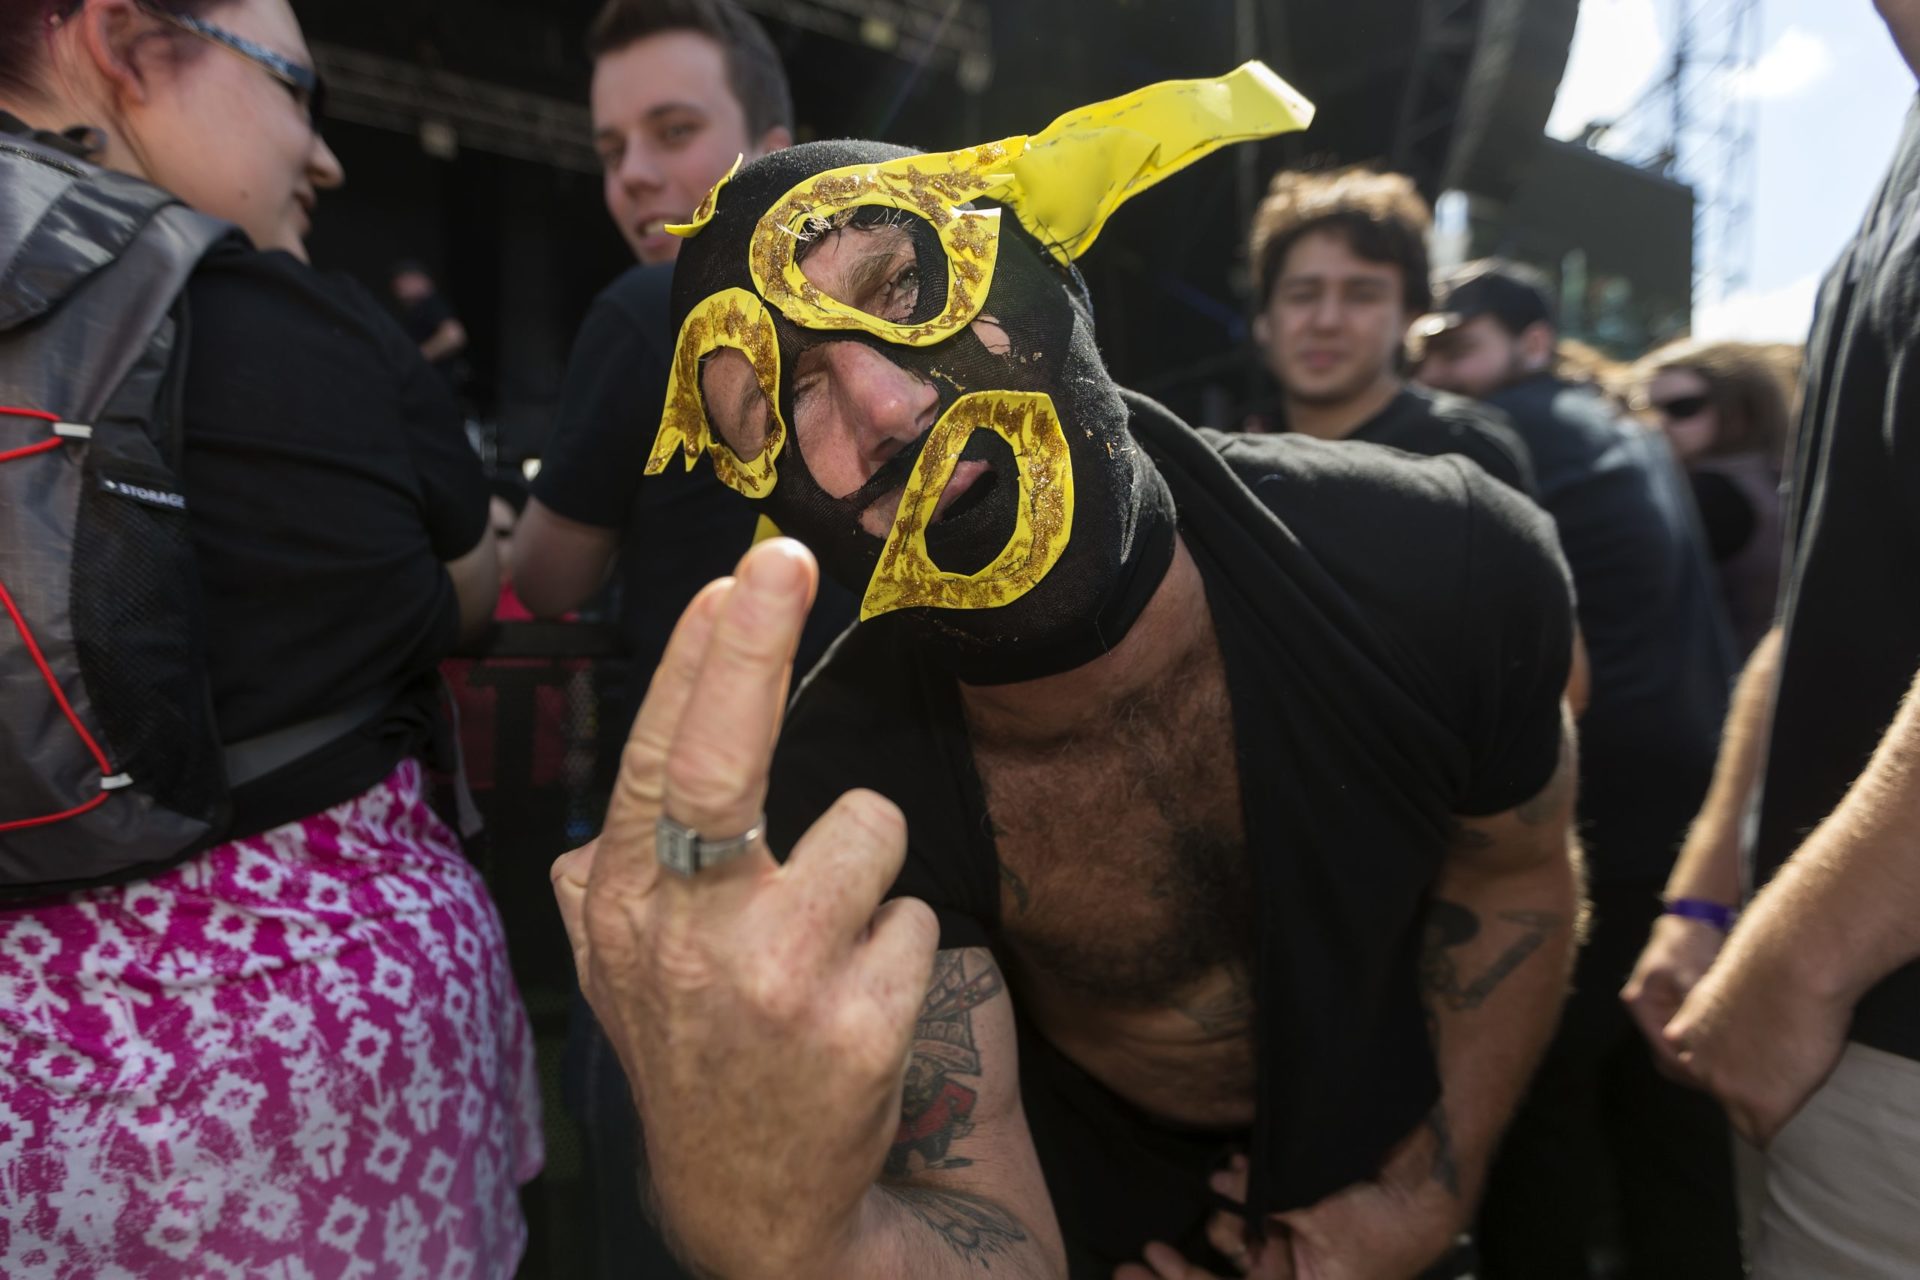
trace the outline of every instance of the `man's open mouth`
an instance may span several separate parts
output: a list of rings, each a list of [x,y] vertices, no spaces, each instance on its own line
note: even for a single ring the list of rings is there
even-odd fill
[[[969,441],[941,493],[926,532],[928,553],[944,571],[971,574],[991,563],[1012,536],[1017,506],[1008,487],[1016,465],[1009,442],[991,431],[977,431]],[[886,537],[897,518],[905,484],[889,487],[865,507],[859,521],[864,531],[876,537]]]

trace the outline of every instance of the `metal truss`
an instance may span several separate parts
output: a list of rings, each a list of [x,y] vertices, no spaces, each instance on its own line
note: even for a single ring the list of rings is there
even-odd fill
[[[1670,0],[1673,37],[1665,71],[1619,119],[1590,131],[1589,142],[1617,157],[1692,185],[1696,191],[1695,250],[1697,301],[1717,301],[1742,289],[1749,279],[1752,263],[1751,211],[1756,179],[1754,143],[1758,104],[1742,83],[1759,58],[1761,36],[1761,0]]]
[[[598,174],[601,168],[592,147],[589,111],[582,105],[333,44],[315,44],[315,59],[328,84],[327,115],[334,119],[414,135],[428,152],[448,159],[460,147],[583,173]]]
[[[1417,0],[1419,31],[1414,60],[1400,104],[1390,159],[1392,168],[1411,177],[1430,199],[1437,195],[1446,178],[1453,139],[1478,44],[1483,5],[1480,0]]]
[[[447,158],[463,147],[582,173],[597,174],[601,169],[592,148],[589,111],[582,105],[335,44],[318,43],[313,52],[328,84],[328,117],[415,136],[429,153]],[[990,19],[984,0],[747,0],[747,7],[781,22],[891,54],[899,59],[952,74],[962,90],[978,93],[990,84],[993,74]]]
[[[747,8],[787,24],[893,54],[901,60],[950,72],[962,89],[973,94],[985,90],[992,82],[993,68],[990,15],[984,0],[743,0]]]

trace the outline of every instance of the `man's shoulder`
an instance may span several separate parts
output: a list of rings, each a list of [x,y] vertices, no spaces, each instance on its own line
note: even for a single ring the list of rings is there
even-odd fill
[[[1429,416],[1444,422],[1464,425],[1476,429],[1489,430],[1502,435],[1511,435],[1513,420],[1507,412],[1481,401],[1452,393],[1409,385],[1407,392],[1422,401]]]
[[[1387,409],[1355,432],[1352,438],[1426,455],[1460,454],[1471,459],[1493,477],[1530,496],[1536,485],[1528,452],[1506,414],[1480,402],[1415,386],[1406,386]]]
[[[670,344],[671,288],[674,270],[672,264],[638,265],[629,268],[604,288],[594,299],[591,313],[616,317],[646,341],[665,347]]]
[[[1324,441],[1296,434],[1247,435],[1202,429],[1199,433],[1264,505],[1284,519],[1310,511],[1362,519],[1385,509],[1438,516],[1467,509],[1487,478],[1454,456],[1425,456],[1356,441]]]
[[[1555,442],[1590,452],[1604,451],[1633,427],[1623,410],[1604,391],[1590,383],[1571,381],[1553,377],[1534,377],[1489,395],[1488,404],[1506,414],[1514,426],[1535,449]]]
[[[1495,564],[1528,581],[1565,576],[1552,519],[1529,499],[1460,454],[1421,455],[1355,441],[1328,442],[1298,437],[1248,437],[1208,431],[1204,435],[1279,525],[1329,573],[1362,596],[1390,596],[1416,612],[1415,601],[1425,601],[1443,612],[1458,608],[1453,593],[1463,573]]]

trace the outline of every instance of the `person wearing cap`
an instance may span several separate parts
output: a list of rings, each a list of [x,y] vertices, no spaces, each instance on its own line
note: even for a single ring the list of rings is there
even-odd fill
[[[1585,1275],[1601,1229],[1593,1209],[1611,1195],[1627,1275],[1695,1279],[1741,1274],[1727,1126],[1709,1100],[1660,1076],[1617,995],[1662,904],[1660,895],[1677,849],[1709,783],[1735,662],[1731,635],[1685,479],[1663,438],[1632,421],[1599,389],[1556,374],[1556,324],[1547,285],[1524,266],[1491,260],[1469,265],[1442,283],[1436,312],[1415,327],[1426,341],[1419,378],[1430,385],[1484,400],[1507,413],[1534,461],[1540,505],[1552,516],[1575,583],[1579,624],[1590,663],[1590,699],[1580,724],[1580,817],[1595,916],[1561,1028],[1495,1163],[1479,1225],[1485,1278]]]
[[[1408,385],[1405,375],[1405,341],[1410,321],[1430,310],[1431,295],[1428,243],[1432,212],[1409,178],[1358,168],[1329,173],[1279,172],[1253,218],[1250,253],[1264,304],[1253,325],[1256,342],[1281,391],[1275,411],[1243,425],[1242,430],[1290,430],[1322,439],[1365,441],[1426,455],[1460,454],[1523,494],[1533,492],[1532,468],[1524,449],[1501,414],[1464,398]]]

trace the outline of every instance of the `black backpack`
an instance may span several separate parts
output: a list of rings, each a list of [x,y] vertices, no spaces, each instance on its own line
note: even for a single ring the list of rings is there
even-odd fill
[[[90,165],[62,138],[30,133],[7,119],[0,130],[0,897],[33,896],[150,873],[218,840],[229,818],[229,783],[209,697],[199,588],[179,474],[182,421],[180,402],[188,334],[183,288],[196,263],[233,228],[192,211],[152,184]]]

